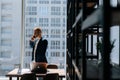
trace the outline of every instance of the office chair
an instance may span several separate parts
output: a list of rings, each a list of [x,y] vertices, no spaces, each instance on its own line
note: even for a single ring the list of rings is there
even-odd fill
[[[36,80],[36,76],[35,73],[27,73],[23,74],[23,75],[20,80]]]
[[[58,66],[54,64],[48,64],[47,67],[47,69],[58,69]]]
[[[47,73],[43,80],[59,80],[59,74],[57,73],[49,73],[48,75]]]

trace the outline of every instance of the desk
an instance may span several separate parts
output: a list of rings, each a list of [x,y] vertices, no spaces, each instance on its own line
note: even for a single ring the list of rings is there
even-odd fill
[[[9,80],[12,80],[12,77],[17,77],[17,80],[19,80],[20,76],[21,78],[23,74],[27,73],[31,73],[30,69],[21,69],[21,71],[22,72],[18,73],[18,69],[14,69],[5,75],[7,76],[5,77],[9,77]],[[36,74],[36,77],[45,77],[48,72],[49,73],[58,73],[59,74],[59,78],[62,78],[60,79],[65,78],[65,74],[66,74],[64,69],[47,69],[47,73],[42,74],[40,73],[41,74]]]

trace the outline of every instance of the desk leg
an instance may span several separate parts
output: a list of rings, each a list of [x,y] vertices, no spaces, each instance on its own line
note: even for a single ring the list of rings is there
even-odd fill
[[[17,77],[17,80],[19,80],[19,77]]]
[[[9,80],[12,80],[12,77],[9,77]]]
[[[62,78],[59,78],[59,80],[62,80]]]
[[[12,77],[9,77],[9,80],[12,80]],[[19,77],[17,77],[17,80],[19,80]]]

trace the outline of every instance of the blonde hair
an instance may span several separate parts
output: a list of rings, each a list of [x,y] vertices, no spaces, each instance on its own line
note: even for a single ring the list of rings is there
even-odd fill
[[[42,33],[42,31],[40,27],[35,27],[34,30],[35,31],[39,32],[37,33]]]

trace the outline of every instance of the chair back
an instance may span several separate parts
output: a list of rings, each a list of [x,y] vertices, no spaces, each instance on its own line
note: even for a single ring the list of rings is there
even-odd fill
[[[36,80],[36,76],[35,73],[27,73],[23,74],[23,75],[20,80]]]
[[[58,69],[58,66],[54,64],[48,64],[47,67],[47,69]]]
[[[59,80],[59,74],[57,73],[49,73],[48,75],[47,73],[44,79],[45,80]]]

